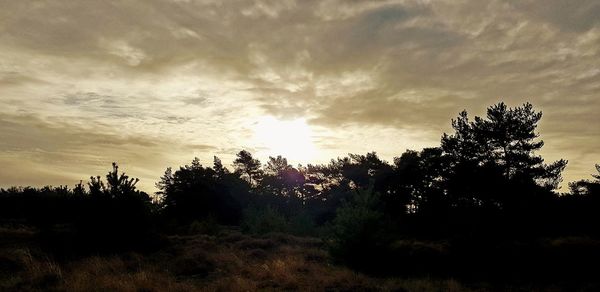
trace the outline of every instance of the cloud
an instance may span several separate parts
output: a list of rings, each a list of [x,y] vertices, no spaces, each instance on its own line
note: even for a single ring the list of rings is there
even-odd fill
[[[181,161],[182,152],[188,157],[195,152],[207,152],[216,150],[213,145],[176,143],[170,140],[125,133],[119,133],[116,129],[102,125],[77,126],[63,120],[42,120],[33,116],[2,115],[0,119],[0,132],[4,135],[0,145],[0,160],[3,166],[0,176],[0,186],[8,186],[22,183],[39,185],[54,184],[73,184],[81,179],[86,180],[91,175],[104,174],[113,160],[125,165],[125,170],[131,175],[142,178],[141,186],[150,191],[158,173],[165,168],[165,161]]]
[[[575,6],[573,2],[565,0],[535,1],[530,0],[526,1],[516,1],[512,3],[516,8],[522,10],[529,15],[536,17],[555,26],[559,29],[576,32],[580,32],[588,30],[600,24],[600,19],[597,17],[600,13],[600,4],[598,1],[590,0],[578,1]]]
[[[2,144],[1,156],[13,162],[16,157],[44,157],[44,162],[61,161],[60,153],[74,148],[110,156],[121,152],[107,149],[127,148],[125,157],[148,177],[161,175],[141,157],[153,154],[152,164],[168,166],[199,154],[210,161],[210,151],[231,159],[236,151],[249,146],[253,123],[266,114],[283,119],[305,118],[317,133],[316,142],[323,147],[322,156],[376,149],[388,159],[409,148],[435,145],[443,131],[449,131],[450,119],[463,109],[480,116],[487,106],[502,100],[516,106],[528,100],[545,113],[540,129],[546,141],[545,155],[569,158],[568,180],[587,176],[593,160],[600,161],[600,155],[594,150],[600,141],[600,132],[592,125],[600,123],[597,113],[600,108],[600,29],[598,1],[530,0],[524,1],[424,0],[356,1],[220,1],[198,0],[174,1],[145,0],[141,1],[0,1],[0,116],[4,117],[1,134],[16,140]],[[86,131],[98,127],[110,136],[89,135]],[[388,137],[395,142],[383,142],[381,137]],[[208,145],[204,147],[189,147],[185,145]]]

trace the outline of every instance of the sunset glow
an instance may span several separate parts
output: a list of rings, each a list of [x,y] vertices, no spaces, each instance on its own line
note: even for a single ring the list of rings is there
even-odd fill
[[[257,144],[267,149],[264,151],[270,155],[281,155],[289,159],[290,161],[304,164],[309,163],[315,158],[316,150],[313,140],[313,134],[311,129],[304,119],[288,120],[280,120],[270,116],[261,118],[257,123],[254,130],[255,134],[254,138]]]
[[[295,163],[322,163],[339,156],[374,151],[389,162],[407,150],[439,145],[441,135],[451,129],[450,122],[463,109],[474,115],[485,115],[486,106],[502,101],[513,107],[528,101],[545,114],[538,130],[546,144],[541,154],[549,160],[566,159],[570,161],[564,173],[564,183],[586,177],[595,171],[593,163],[600,161],[600,130],[589,126],[600,124],[600,67],[598,1],[583,0],[569,6],[560,1],[428,1],[414,0],[370,1],[244,1],[178,1],[134,0],[123,3],[104,1],[2,1],[0,5],[0,165],[0,186],[74,184],[84,176],[98,173],[115,160],[141,179],[138,187],[154,193],[154,183],[167,166],[183,165],[195,156],[208,166],[216,154],[230,168],[237,152],[246,148],[264,163],[268,156],[283,155]]]
[[[587,268],[600,262],[600,93],[600,0],[128,0],[114,1],[0,0],[0,291],[334,291],[600,291],[600,272]]]

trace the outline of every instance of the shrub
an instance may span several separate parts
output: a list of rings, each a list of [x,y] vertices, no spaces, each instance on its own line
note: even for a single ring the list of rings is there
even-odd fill
[[[380,254],[387,245],[387,241],[384,236],[383,213],[378,209],[380,204],[378,193],[374,192],[370,189],[357,191],[351,201],[346,203],[336,211],[336,216],[332,223],[329,240],[328,241],[331,253],[333,257],[350,265],[363,268],[368,267],[378,259]]]
[[[244,232],[255,234],[262,234],[272,232],[286,232],[288,228],[288,223],[285,217],[275,209],[269,206],[263,207],[252,206],[244,210],[243,215],[243,220],[241,226]]]
[[[207,218],[201,221],[194,220],[190,225],[188,229],[188,234],[201,234],[216,235],[220,233],[222,228],[218,223],[214,216],[208,216]]]
[[[306,212],[300,212],[289,219],[289,225],[288,232],[295,235],[302,236],[316,235],[317,231],[313,218]]]

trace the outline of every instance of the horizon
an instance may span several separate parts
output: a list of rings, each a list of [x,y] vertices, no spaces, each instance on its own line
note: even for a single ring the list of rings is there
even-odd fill
[[[344,2],[336,1],[227,1],[133,1],[122,4],[103,2],[66,3],[38,1],[0,1],[0,165],[0,186],[73,185],[94,175],[105,175],[114,160],[129,176],[140,178],[139,189],[153,194],[156,190],[154,185],[167,167],[179,168],[197,156],[205,166],[211,166],[213,155],[218,156],[229,169],[236,153],[245,148],[264,164],[269,156],[283,155],[293,165],[319,164],[352,153],[363,154],[374,151],[388,163],[405,151],[439,146],[441,135],[451,131],[450,121],[465,109],[471,117],[485,115],[485,108],[502,100],[512,107],[528,102],[544,114],[537,131],[546,144],[539,153],[548,163],[563,158],[569,161],[560,191],[566,191],[567,182],[590,178],[600,160],[600,68],[600,3],[588,0],[570,6],[564,1],[485,2],[417,1]]]

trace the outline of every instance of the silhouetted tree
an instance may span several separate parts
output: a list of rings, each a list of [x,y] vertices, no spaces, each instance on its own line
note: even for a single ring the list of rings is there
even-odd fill
[[[167,169],[157,186],[160,188],[161,201],[166,217],[176,219],[184,223],[189,223],[195,220],[203,220],[210,216],[214,217],[219,223],[233,224],[238,222],[241,216],[241,211],[247,203],[247,191],[237,177],[232,175],[222,167],[217,157],[215,161],[215,169],[202,166],[198,158],[195,158],[190,165],[185,165],[173,173],[171,169]]]
[[[83,196],[87,194],[87,192],[83,183],[83,180],[79,180],[81,181],[73,188],[73,194],[77,196]]]
[[[270,157],[265,168],[263,177],[261,183],[263,190],[279,196],[286,197],[289,199],[302,199],[302,188],[305,182],[305,179],[303,174],[295,168],[288,164],[287,159],[280,156],[275,157]]]
[[[223,178],[229,174],[230,173],[228,169],[225,167],[223,165],[220,159],[216,156],[214,156],[213,161],[213,169],[217,178]]]
[[[537,124],[542,116],[541,112],[535,112],[531,104],[527,103],[520,107],[509,108],[502,102],[487,109],[487,118],[475,117],[475,121],[469,121],[466,111],[462,112],[457,119],[451,122],[456,133],[450,135],[444,134],[442,138],[442,148],[445,154],[451,157],[451,176],[450,191],[453,196],[454,203],[460,202],[474,205],[501,206],[516,189],[509,187],[518,185],[520,189],[526,188],[533,189],[537,186],[550,190],[556,188],[561,180],[561,173],[564,169],[567,162],[562,159],[550,164],[544,164],[543,158],[535,153],[544,145],[542,141],[535,141],[539,136],[535,131]],[[518,200],[523,198],[511,198],[511,200]]]
[[[412,213],[420,212],[418,213],[439,214],[445,211],[449,206],[449,201],[445,194],[446,180],[448,173],[449,161],[448,157],[444,156],[441,148],[426,148],[421,151],[408,150],[399,157],[394,159],[394,178],[391,188],[392,192],[389,199],[394,209]]]
[[[90,195],[96,197],[101,196],[103,195],[106,188],[102,180],[101,181],[101,176],[91,176],[88,185]]]
[[[600,165],[596,165],[597,174],[592,174],[593,180],[585,179],[569,183],[570,193],[560,195],[557,216],[559,219],[553,229],[564,234],[577,235],[596,236],[600,235],[600,227],[597,222],[600,222]]]
[[[582,196],[598,196],[600,200],[600,163],[595,165],[598,174],[593,174],[592,176],[594,180],[585,179],[574,182],[568,183],[572,194]]]
[[[261,164],[259,160],[254,158],[251,153],[245,150],[241,150],[237,155],[237,157],[234,161],[235,172],[252,186],[256,186],[260,183],[261,175],[262,175]]]
[[[158,190],[160,190],[156,193],[159,197],[159,201],[162,203],[164,196],[171,192],[171,188],[173,187],[174,181],[172,169],[171,167],[168,167],[160,178],[159,183],[158,181],[155,185]]]
[[[130,195],[135,193],[136,189],[135,185],[139,182],[139,178],[129,178],[124,172],[119,175],[118,171],[118,167],[117,163],[113,162],[112,164],[113,170],[106,175],[107,181],[106,190],[107,194],[113,198]]]
[[[90,251],[110,251],[124,249],[135,249],[150,246],[150,239],[152,232],[152,218],[153,207],[151,197],[144,192],[137,190],[136,185],[138,178],[131,178],[125,173],[119,173],[118,163],[112,163],[112,169],[106,176],[106,185],[99,176],[91,177],[88,183],[90,197],[81,208],[78,218],[74,221],[81,247]]]

